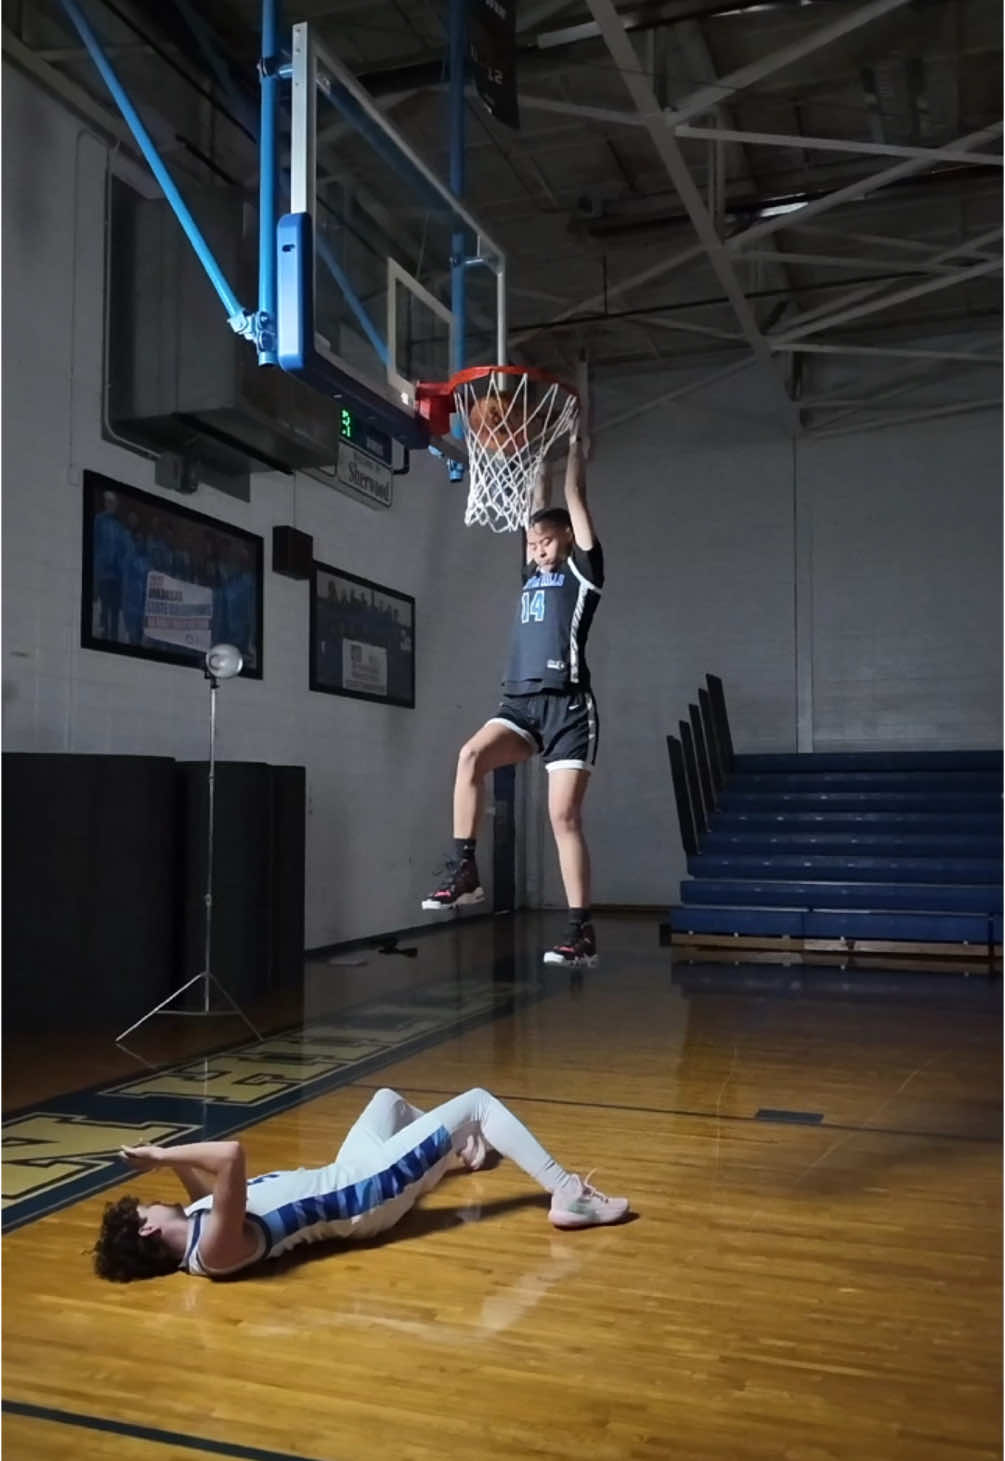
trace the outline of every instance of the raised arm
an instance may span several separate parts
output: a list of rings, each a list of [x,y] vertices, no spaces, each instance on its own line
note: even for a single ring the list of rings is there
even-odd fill
[[[596,540],[593,522],[586,498],[585,466],[577,427],[574,427],[570,437],[564,487],[566,505],[570,515],[575,543],[580,549],[587,551],[593,548]]]
[[[257,1235],[245,1223],[246,1185],[247,1179],[244,1149],[238,1141],[207,1141],[168,1147],[148,1146],[123,1149],[123,1156],[135,1169],[173,1167],[192,1198],[212,1194],[213,1202],[204,1222],[199,1240],[199,1257],[208,1269],[226,1270],[248,1258],[258,1245]]]
[[[537,468],[528,509],[528,524],[536,512],[547,506],[548,489],[547,484],[547,467],[542,459]],[[529,564],[533,562],[533,556],[528,545],[526,553],[526,559]]]
[[[194,1201],[213,1194],[213,1172],[194,1164],[178,1163],[172,1163],[173,1170],[185,1189],[190,1200]]]

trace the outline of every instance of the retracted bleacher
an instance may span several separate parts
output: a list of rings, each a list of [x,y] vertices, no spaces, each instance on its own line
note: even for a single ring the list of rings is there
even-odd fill
[[[661,938],[687,958],[745,961],[888,963],[988,972],[1000,969],[1002,936],[1002,752],[992,751],[733,755],[721,682],[712,676],[699,709],[668,744],[689,876],[681,883],[680,899],[661,928]]]

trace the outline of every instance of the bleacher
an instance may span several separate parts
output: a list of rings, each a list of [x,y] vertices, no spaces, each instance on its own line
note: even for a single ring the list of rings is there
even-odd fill
[[[667,740],[689,875],[660,935],[683,956],[728,961],[849,962],[905,960],[989,972],[1000,967],[1002,936],[1002,752],[994,751],[734,755],[721,681],[711,675],[679,737]]]

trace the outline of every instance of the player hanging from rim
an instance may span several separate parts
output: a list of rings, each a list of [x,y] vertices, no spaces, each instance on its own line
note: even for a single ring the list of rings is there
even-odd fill
[[[150,1146],[122,1149],[122,1157],[137,1171],[172,1168],[188,1194],[189,1204],[141,1203],[131,1195],[107,1205],[95,1251],[95,1269],[101,1277],[123,1282],[181,1271],[207,1278],[226,1278],[302,1245],[325,1240],[367,1240],[393,1227],[459,1161],[476,1171],[492,1150],[511,1159],[551,1197],[549,1220],[558,1229],[575,1229],[619,1222],[629,1213],[628,1199],[608,1197],[560,1166],[499,1099],[476,1087],[425,1114],[391,1089],[378,1090],[348,1134],[334,1161],[325,1167],[272,1172],[248,1181],[243,1148],[238,1141],[206,1141],[169,1148]]]
[[[476,863],[476,839],[483,806],[483,782],[488,772],[542,755],[548,774],[548,805],[569,912],[569,926],[565,939],[544,955],[544,963],[572,967],[595,967],[598,959],[591,913],[590,859],[582,828],[582,805],[597,752],[598,718],[585,657],[586,642],[604,582],[603,556],[586,499],[585,469],[576,424],[571,432],[564,484],[566,508],[544,506],[544,472],[537,476],[527,535],[527,563],[512,635],[500,709],[459,751],[454,791],[454,853],[445,866],[442,883],[421,903],[424,910],[445,909],[480,903],[484,898]]]

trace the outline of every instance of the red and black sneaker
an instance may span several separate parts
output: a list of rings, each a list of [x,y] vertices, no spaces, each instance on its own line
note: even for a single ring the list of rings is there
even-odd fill
[[[485,894],[480,883],[476,863],[472,857],[460,860],[448,859],[443,870],[443,878],[436,888],[421,904],[423,910],[443,910],[477,904],[484,900]]]
[[[595,934],[591,923],[586,923],[576,928],[571,928],[565,940],[544,954],[543,962],[547,965],[559,966],[569,968],[595,968],[598,962]]]

